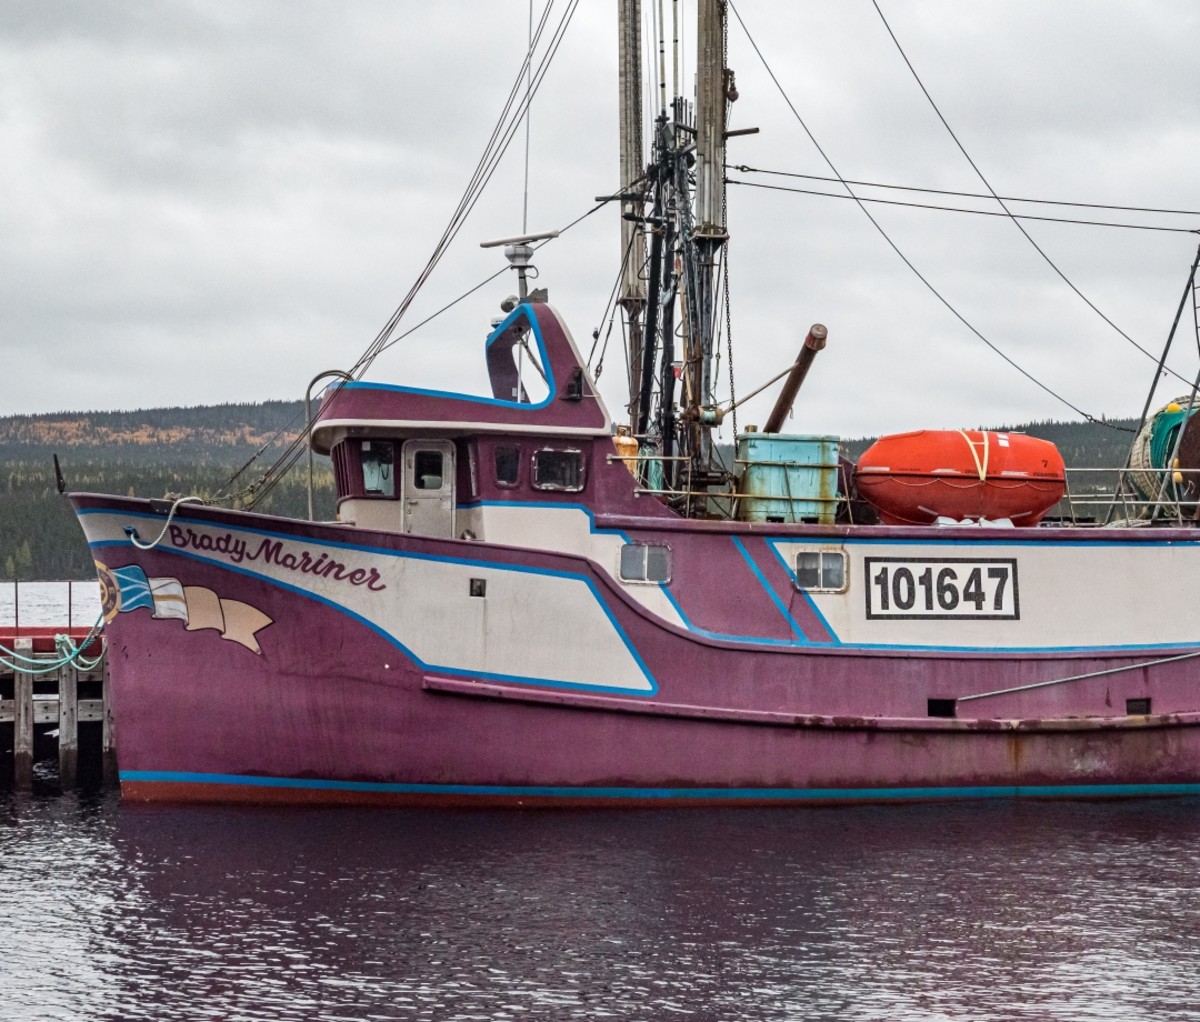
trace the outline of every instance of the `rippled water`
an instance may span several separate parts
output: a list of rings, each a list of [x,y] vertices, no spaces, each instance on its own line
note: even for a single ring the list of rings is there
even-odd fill
[[[0,628],[14,625],[63,627],[69,624],[77,627],[88,628],[95,624],[100,613],[100,588],[95,578],[87,580],[13,582],[9,580],[0,581]]]
[[[783,810],[468,812],[174,808],[121,805],[114,796],[6,794],[0,794],[0,1019],[433,1020],[504,1019],[738,1020],[879,1019],[1200,1019],[1193,983],[1200,972],[1200,801],[1121,803],[997,803]]]

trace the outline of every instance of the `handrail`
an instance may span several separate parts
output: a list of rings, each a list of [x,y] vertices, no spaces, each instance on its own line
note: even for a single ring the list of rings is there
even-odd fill
[[[350,373],[335,369],[324,371],[316,375],[310,382],[306,390],[305,401],[305,431],[307,435],[307,454],[308,466],[307,489],[307,517],[310,522],[314,520],[313,482],[314,478],[314,464],[312,444],[312,436],[313,424],[311,409],[311,392],[316,383],[325,378],[335,376],[347,382],[354,382],[354,378]]]
[[[1131,468],[1087,467],[1066,467],[1064,480],[1063,515],[1056,518],[1057,523],[1066,516],[1072,526],[1095,527],[1102,524],[1092,520],[1081,520],[1080,510],[1102,508],[1119,509],[1124,516],[1114,521],[1150,524],[1151,518],[1140,516],[1146,509],[1167,511],[1178,525],[1200,520],[1200,514],[1188,510],[1193,504],[1200,509],[1200,502],[1142,498],[1135,495],[1128,477],[1134,472]],[[762,496],[741,491],[736,486],[720,491],[685,487],[672,489],[635,485],[634,492],[639,495],[676,498],[737,501],[744,498]],[[633,467],[639,463],[662,462],[689,462],[688,458],[675,455],[665,457],[643,449],[634,455],[607,454],[605,460]],[[805,503],[849,503],[850,497],[844,494],[833,496],[795,495],[771,494],[770,500],[788,504]],[[1088,475],[1119,476],[1115,495],[1108,486],[1093,485],[1095,489],[1071,485],[1072,476],[1077,480]],[[1158,468],[1139,468],[1138,473],[1164,475],[1164,485],[1169,475],[1200,476],[1200,469]],[[817,466],[785,461],[751,461],[735,458],[735,465],[760,464],[805,468],[823,467],[829,469],[831,465]],[[1015,477],[1010,481],[1021,481]]]

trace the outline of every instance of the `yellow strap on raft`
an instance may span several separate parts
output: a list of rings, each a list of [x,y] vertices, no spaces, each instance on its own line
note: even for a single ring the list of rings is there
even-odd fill
[[[965,430],[958,430],[961,436],[966,440],[976,467],[980,481],[985,483],[987,473],[990,451],[989,437],[987,431],[981,431],[983,454],[982,461],[979,456],[976,443],[971,439]]]

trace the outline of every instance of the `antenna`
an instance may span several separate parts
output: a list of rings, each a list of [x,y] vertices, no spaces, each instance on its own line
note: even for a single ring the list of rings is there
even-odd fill
[[[534,250],[532,242],[556,238],[560,235],[558,230],[529,234],[492,240],[479,243],[481,248],[505,246],[505,256],[518,273],[518,289],[520,301],[524,301],[528,296],[526,276]]]

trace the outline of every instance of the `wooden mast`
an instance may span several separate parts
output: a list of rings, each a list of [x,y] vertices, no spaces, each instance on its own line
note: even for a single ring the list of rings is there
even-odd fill
[[[725,32],[726,0],[698,0],[696,115],[695,213],[690,268],[693,280],[687,291],[690,297],[689,330],[690,349],[687,359],[689,405],[684,414],[691,435],[686,446],[692,460],[693,478],[702,485],[712,466],[711,435],[703,413],[712,401],[712,373],[716,327],[716,305],[719,255],[727,240],[724,173],[727,114]]]
[[[646,290],[642,275],[646,254],[643,226],[640,221],[643,205],[640,198],[625,197],[642,191],[640,180],[644,174],[641,44],[641,0],[618,0],[619,36],[619,109],[621,214],[621,255],[623,267],[618,301],[625,311],[628,328],[630,418],[632,429],[637,430],[637,401],[642,389],[643,336],[642,319],[646,301]]]
[[[696,112],[680,95],[654,119],[652,164],[643,165],[641,125],[640,0],[618,0],[620,27],[620,118],[623,226],[621,247],[626,258],[619,295],[629,325],[631,421],[646,450],[656,450],[662,459],[648,461],[649,468],[661,467],[662,485],[675,493],[667,500],[685,514],[706,510],[706,501],[694,502],[693,493],[724,481],[724,473],[714,468],[710,426],[715,420],[712,371],[716,327],[717,269],[726,239],[724,179],[727,97],[725,61],[726,0],[698,0]],[[630,184],[648,175],[636,198],[630,197]],[[659,67],[660,86],[666,81],[665,68]]]

